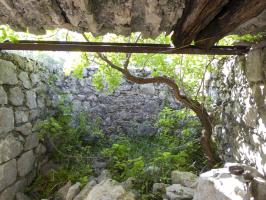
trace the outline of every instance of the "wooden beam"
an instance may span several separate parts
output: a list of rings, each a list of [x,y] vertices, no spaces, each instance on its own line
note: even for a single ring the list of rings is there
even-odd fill
[[[181,19],[179,19],[175,27],[174,28],[174,33],[171,38],[173,43],[176,47],[183,47],[187,45],[190,45],[200,31],[206,27],[215,17],[222,9],[225,4],[230,0],[187,0],[186,3]]]
[[[266,7],[266,0],[230,0],[230,1],[208,26],[201,31],[196,38],[196,44],[203,47],[208,48],[212,47],[216,42],[234,30],[239,26],[250,19],[259,15]]]
[[[8,42],[0,43],[0,50],[18,50],[41,51],[67,51],[90,52],[102,52],[125,53],[149,53],[172,54],[197,54],[220,55],[238,55],[247,53],[251,47],[245,46],[216,46],[209,49],[205,49],[191,45],[183,48],[176,48],[166,44],[150,44],[128,43],[111,43],[89,42],[71,42],[49,41],[17,41],[16,43],[12,43]]]

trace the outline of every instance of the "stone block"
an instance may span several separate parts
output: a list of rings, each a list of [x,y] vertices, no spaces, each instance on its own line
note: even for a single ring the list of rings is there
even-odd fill
[[[16,193],[15,187],[13,186],[11,186],[5,189],[5,190],[0,193],[0,200],[14,200]]]
[[[33,109],[37,107],[36,98],[36,93],[33,91],[27,91],[26,94],[26,105],[31,109]]]
[[[34,74],[34,73],[30,75],[30,78],[32,82],[32,85],[35,86],[40,82],[40,78],[38,74]]]
[[[13,85],[17,84],[18,80],[17,81],[16,67],[13,63],[8,61],[2,60],[0,58],[0,84],[6,84]]]
[[[9,99],[12,105],[16,106],[20,106],[23,105],[24,99],[24,94],[20,88],[18,87],[13,87],[15,88],[11,88],[9,91]]]
[[[17,124],[21,123],[25,123],[28,122],[29,118],[29,111],[27,111],[17,110],[15,113],[15,120]]]
[[[21,142],[22,141],[20,141],[12,135],[10,135],[5,138],[0,140],[0,163],[2,163],[12,159],[19,155],[22,151],[23,150],[23,146]]]
[[[4,165],[0,165],[0,191],[1,191],[9,186],[13,183],[15,182],[17,175],[16,160],[15,159],[8,161],[9,162],[2,164]]]
[[[31,83],[29,78],[28,73],[24,72],[21,72],[18,76],[20,80],[21,80],[24,87],[24,88],[29,89],[31,88]]]
[[[18,175],[21,177],[24,176],[33,170],[35,161],[35,157],[32,150],[31,150],[29,151],[28,151],[21,155],[17,162]]]
[[[22,179],[17,180],[15,184],[14,183],[15,191],[18,192],[23,192],[27,186],[27,183],[26,178],[22,178]]]
[[[263,76],[263,53],[261,49],[257,49],[250,51],[250,52],[247,57],[246,70],[246,76],[248,80],[248,81],[252,82],[256,82],[263,81],[264,77]]]
[[[16,182],[16,183],[5,189],[2,193],[0,191],[0,200],[14,200],[15,196],[17,192],[21,192],[26,188],[26,184],[24,183],[26,183],[25,179],[22,179]]]
[[[39,142],[39,139],[36,133],[34,133],[26,137],[24,147],[25,152],[27,150],[28,150],[32,149],[38,146]]]
[[[0,105],[8,104],[7,103],[7,95],[3,87],[0,86]]]
[[[9,108],[4,107],[0,108],[0,134],[4,134],[9,132],[10,131],[14,129],[14,117],[13,110],[10,108]]]
[[[17,127],[16,126],[15,130],[26,136],[31,134],[32,132],[32,124],[31,123],[27,123],[25,124],[21,125],[23,126]]]

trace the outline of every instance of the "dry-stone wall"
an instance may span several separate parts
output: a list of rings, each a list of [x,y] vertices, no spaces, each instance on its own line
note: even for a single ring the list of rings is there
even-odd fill
[[[261,173],[266,174],[266,47],[262,48],[255,48],[245,57],[234,57],[227,60],[219,66],[221,69],[219,73],[213,74],[212,78],[213,80],[210,85],[210,95],[214,97],[215,103],[221,111],[217,112],[220,113],[220,124],[216,124],[215,131],[221,146],[221,153],[226,161],[236,161],[256,167]]]
[[[166,87],[152,84],[144,85],[138,85],[124,81],[114,93],[109,95],[95,90],[92,84],[92,76],[94,70],[84,71],[84,79],[77,79],[63,74],[61,69],[54,69],[51,67],[44,67],[34,61],[12,54],[0,53],[0,200],[13,200],[16,193],[22,190],[31,183],[35,176],[38,169],[47,161],[46,148],[39,140],[37,135],[38,129],[37,122],[41,120],[56,109],[56,106],[63,94],[73,105],[74,112],[72,116],[81,111],[90,113],[93,118],[99,116],[102,120],[102,127],[107,134],[116,134],[120,132],[131,134],[150,134],[156,131],[153,123],[158,113],[164,106],[165,101],[177,110],[180,106],[169,93]]]
[[[43,83],[46,79],[40,65],[32,61],[22,58],[18,56],[1,53],[0,56],[0,200],[12,200],[17,192],[24,190],[25,187],[30,184],[35,177],[36,173],[36,170],[41,164],[44,159],[44,154],[46,150],[45,146],[40,143],[35,128],[35,122],[42,117],[47,108],[46,101],[43,91],[45,91],[44,85]]]
[[[132,134],[151,134],[155,133],[154,122],[159,112],[166,104],[176,109],[180,108],[180,103],[179,105],[168,90],[166,86],[150,84],[143,85],[135,84],[123,80],[120,86],[111,95],[104,92],[100,92],[95,89],[92,83],[92,76],[95,71],[92,69],[84,71],[84,79],[77,79],[70,76],[65,76],[61,74],[56,81],[56,85],[62,93],[64,93],[69,101],[72,102],[74,111],[80,112],[81,111],[89,112],[92,117],[99,116],[102,120],[102,126],[106,134],[115,134],[119,133]],[[140,75],[142,71],[136,71],[134,72]],[[58,94],[53,99],[58,99]]]

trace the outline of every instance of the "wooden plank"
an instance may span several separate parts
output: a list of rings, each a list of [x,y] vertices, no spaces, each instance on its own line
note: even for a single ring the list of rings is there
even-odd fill
[[[190,45],[200,31],[206,27],[215,17],[222,9],[225,4],[230,0],[187,0],[183,14],[180,20],[179,19],[174,29],[174,33],[172,36],[172,40],[173,44],[177,47],[183,47],[187,45]]]
[[[208,48],[212,47],[216,42],[234,30],[240,25],[252,18],[258,16],[266,7],[266,0],[231,0],[209,25],[200,32],[196,38],[196,44],[203,47]]]
[[[149,53],[172,54],[193,54],[224,55],[238,55],[247,53],[251,47],[245,46],[216,46],[209,49],[205,49],[191,45],[183,48],[175,48],[170,45],[162,44],[156,44],[124,43],[110,43],[88,42],[71,42],[49,41],[17,41],[16,43],[12,43],[8,42],[0,43],[0,50],[17,50],[40,51],[67,51],[90,52],[102,52],[125,53]]]

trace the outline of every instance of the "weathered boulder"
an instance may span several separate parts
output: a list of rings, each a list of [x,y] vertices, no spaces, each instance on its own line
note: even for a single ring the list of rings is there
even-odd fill
[[[198,181],[198,185],[193,200],[214,200],[212,199],[221,200],[238,200],[249,199],[254,196],[256,200],[265,200],[266,182],[256,170],[251,167],[243,165],[234,165],[230,164],[223,168],[218,169],[214,169],[205,173],[201,174]],[[233,170],[232,166],[238,166]]]
[[[134,200],[136,199],[134,194],[132,192],[126,191],[124,187],[116,181],[111,179],[106,179],[108,180],[105,180],[93,187],[92,191],[91,189],[87,196],[84,200]]]

